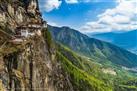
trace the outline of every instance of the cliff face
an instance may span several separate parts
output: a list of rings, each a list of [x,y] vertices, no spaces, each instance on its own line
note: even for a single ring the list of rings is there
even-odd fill
[[[50,37],[48,37],[48,31],[45,29],[41,28],[40,31],[42,31],[42,35],[36,35],[27,39],[25,43],[24,41],[20,44],[15,44],[11,42],[9,42],[15,34],[15,32],[16,28],[24,25],[28,25],[31,20],[31,19],[35,21],[36,20],[42,22],[41,14],[39,13],[38,2],[37,0],[0,0],[0,91],[73,91],[73,90],[66,74],[62,69],[60,63],[56,61],[56,51],[53,45],[52,47],[51,44]]]

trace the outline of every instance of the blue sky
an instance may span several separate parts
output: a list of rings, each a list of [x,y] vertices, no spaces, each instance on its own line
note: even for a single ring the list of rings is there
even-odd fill
[[[136,19],[137,12],[132,12],[137,10],[136,9],[135,1],[128,0],[39,0],[40,8],[44,19],[50,24],[56,26],[68,26],[72,28],[76,29],[84,33],[97,32],[102,32],[119,31],[123,30],[124,31],[132,30],[137,28],[137,24],[135,23]],[[128,9],[129,11],[125,10]],[[130,14],[125,14],[128,13]]]

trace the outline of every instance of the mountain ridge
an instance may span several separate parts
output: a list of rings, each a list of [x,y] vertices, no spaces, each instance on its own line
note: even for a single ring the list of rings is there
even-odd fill
[[[128,50],[136,54],[137,52],[137,45],[136,41],[137,39],[136,34],[137,36],[137,30],[133,30],[131,31],[118,33],[110,32],[106,33],[92,34],[94,35],[90,34],[86,34],[89,36],[93,38],[99,39],[105,41],[109,42],[123,48]]]
[[[125,65],[122,66],[128,66],[130,67],[137,66],[136,62],[137,60],[137,56],[134,54],[133,54],[128,51],[124,50],[124,49],[111,44],[107,42],[103,42],[99,40],[93,38],[89,38],[89,37],[73,29],[66,27],[57,28],[57,27],[48,26],[48,29],[51,33],[54,39],[55,40],[61,43],[80,54],[90,57],[100,60],[100,62],[105,62],[107,60],[108,60],[115,64],[121,65],[121,63]],[[104,61],[102,61],[103,59]],[[118,58],[120,59],[117,59]]]

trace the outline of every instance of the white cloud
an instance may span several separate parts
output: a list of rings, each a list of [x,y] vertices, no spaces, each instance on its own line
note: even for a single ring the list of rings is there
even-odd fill
[[[65,3],[73,4],[78,3],[78,0],[64,0],[67,2]]]
[[[55,9],[58,9],[62,2],[63,1],[57,0],[39,0],[40,4],[41,4],[40,7],[43,11],[49,12]]]
[[[105,32],[117,30],[118,31],[124,30],[122,31],[127,31],[135,29],[137,29],[137,3],[129,0],[117,0],[118,4],[115,8],[111,9],[108,9],[103,13],[99,15],[98,16],[98,20],[96,21],[91,21],[87,23],[82,27],[81,26],[81,31],[84,32]]]
[[[58,9],[62,3],[63,0],[39,0],[41,10],[44,11],[49,12],[55,9]],[[71,4],[79,3],[79,1],[77,0],[65,0],[66,3]]]
[[[55,9],[58,9],[62,3],[64,1],[62,0],[39,0],[41,10],[44,11],[49,12]],[[68,4],[74,4],[82,2],[87,2],[87,3],[92,1],[92,0],[63,0]],[[97,1],[98,0],[94,0],[93,1]]]
[[[48,22],[49,25],[54,26],[59,26],[57,23],[53,22]]]

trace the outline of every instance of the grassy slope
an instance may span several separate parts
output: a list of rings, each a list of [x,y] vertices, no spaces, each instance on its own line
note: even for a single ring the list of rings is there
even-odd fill
[[[78,88],[78,90],[82,91],[86,90],[84,91],[112,91],[112,88],[106,85],[103,81],[99,80],[94,77],[90,75],[84,71],[75,66],[65,57],[59,52],[57,52],[58,60],[60,60],[62,64],[63,67],[72,78],[71,79],[73,86],[76,86],[76,91]]]
[[[96,63],[91,59],[89,59],[83,56],[81,57],[79,56],[82,56],[75,53],[66,47],[62,45],[59,45],[58,47],[58,51],[57,56],[58,54],[58,59],[62,64],[63,67],[71,77],[70,77],[74,86],[76,86],[77,89],[80,89],[80,91],[110,91],[108,90],[117,91],[136,91],[137,88],[136,87],[137,85],[135,84],[126,84],[130,82],[132,83],[136,83],[132,81],[129,80],[131,79],[135,79],[133,80],[137,81],[134,76],[130,75],[129,74],[128,72],[119,68],[112,67],[117,73],[117,75],[116,76],[108,74],[104,74],[101,69],[103,68],[107,68],[107,66],[101,66],[100,64]],[[82,85],[80,84],[84,84],[84,86]]]

